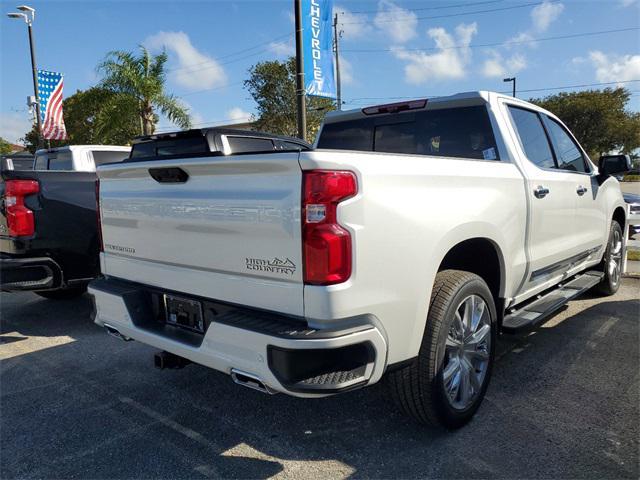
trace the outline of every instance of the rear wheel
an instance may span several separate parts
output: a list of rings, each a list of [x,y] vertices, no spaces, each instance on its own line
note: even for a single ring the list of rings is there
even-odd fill
[[[618,290],[620,285],[623,265],[623,233],[620,225],[617,221],[612,221],[609,237],[601,266],[601,270],[604,272],[604,276],[600,283],[595,288],[597,292],[605,296],[609,296],[615,294]]]
[[[388,381],[392,395],[399,408],[420,422],[452,429],[461,427],[471,419],[481,404],[488,386],[493,364],[496,335],[495,321],[496,315],[493,297],[485,282],[477,275],[465,271],[447,270],[437,274],[433,290],[423,339],[418,357],[411,365],[389,374]]]
[[[70,299],[78,297],[84,294],[87,289],[86,284],[85,286],[62,289],[56,290],[44,291],[40,291],[34,292],[38,295],[44,298],[53,300],[57,300]]]

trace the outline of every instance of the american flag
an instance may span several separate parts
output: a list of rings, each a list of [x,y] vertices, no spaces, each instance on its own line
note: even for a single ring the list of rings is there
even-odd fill
[[[42,134],[45,139],[49,139],[62,140],[67,138],[65,125],[63,119],[63,77],[61,73],[38,70],[38,88],[42,126]]]

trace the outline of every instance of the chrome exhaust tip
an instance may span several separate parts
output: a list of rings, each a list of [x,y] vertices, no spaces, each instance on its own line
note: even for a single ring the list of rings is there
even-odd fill
[[[278,392],[269,387],[258,377],[252,374],[235,369],[231,369],[231,377],[234,383],[259,391],[266,394],[272,395],[278,393]]]
[[[108,324],[104,324],[104,327],[107,333],[112,336],[121,340],[126,341],[132,341],[133,339],[122,334],[114,327]]]

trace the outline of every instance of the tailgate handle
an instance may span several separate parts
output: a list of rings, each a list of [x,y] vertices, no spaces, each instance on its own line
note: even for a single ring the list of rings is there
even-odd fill
[[[149,173],[152,178],[158,182],[163,183],[184,183],[188,180],[189,176],[185,171],[180,168],[176,167],[171,167],[167,168],[150,168]]]

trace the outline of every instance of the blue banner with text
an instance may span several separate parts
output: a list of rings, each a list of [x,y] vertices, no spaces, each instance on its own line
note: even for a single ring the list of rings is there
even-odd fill
[[[307,95],[336,99],[336,86],[334,74],[333,41],[333,29],[332,25],[333,9],[333,0],[302,0],[303,54],[304,59],[305,89]]]

